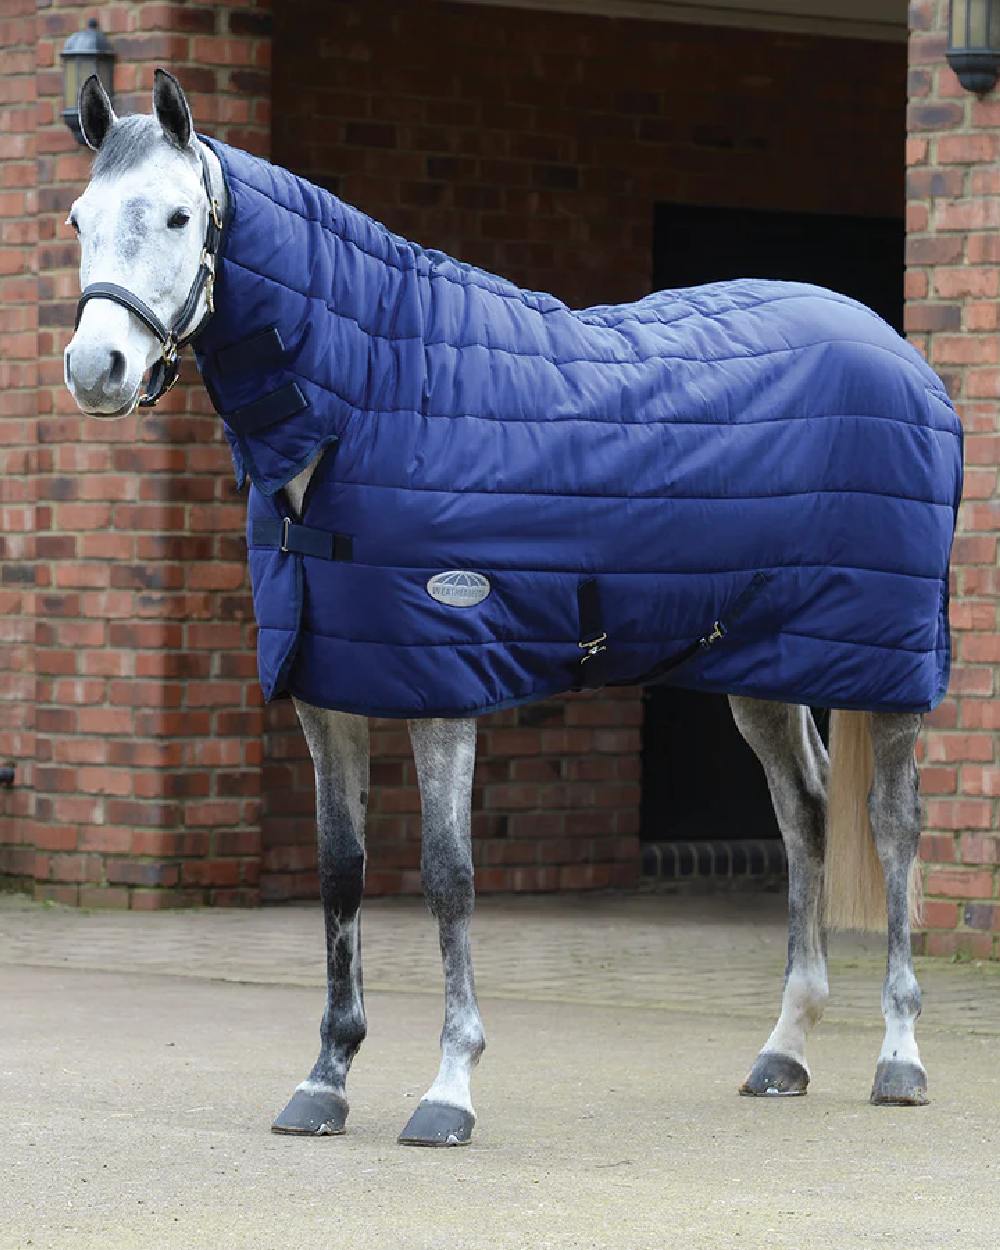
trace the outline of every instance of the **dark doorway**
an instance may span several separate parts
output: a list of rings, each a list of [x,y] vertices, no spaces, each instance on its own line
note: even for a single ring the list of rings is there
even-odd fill
[[[740,277],[762,277],[809,282],[835,289],[867,304],[898,330],[902,326],[904,226],[903,219],[867,218],[659,204],[655,211],[653,289],[681,287]],[[661,687],[647,690],[643,744],[642,838],[654,842],[767,839],[779,837],[762,771],[734,726],[726,698]]]

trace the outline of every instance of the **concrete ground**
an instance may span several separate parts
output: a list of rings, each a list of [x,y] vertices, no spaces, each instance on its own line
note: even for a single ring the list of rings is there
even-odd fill
[[[0,1247],[156,1250],[510,1248],[608,1247],[701,1250],[993,1247],[1000,1237],[1000,978],[997,968],[919,961],[926,1006],[920,1034],[934,1102],[925,1109],[875,1109],[866,1102],[880,1040],[881,942],[835,940],[831,958],[832,1006],[810,1049],[814,1080],[807,1099],[741,1100],[734,1091],[773,1022],[783,963],[783,904],[773,896],[692,899],[662,896],[483,900],[474,933],[488,1050],[475,1082],[479,1121],[471,1148],[443,1152],[400,1148],[394,1139],[435,1070],[441,1001],[433,926],[418,905],[402,902],[367,905],[364,935],[370,1035],[352,1071],[350,1132],[343,1138],[303,1139],[272,1136],[268,1122],[313,1062],[322,1001],[321,922],[316,907],[187,914],[87,914],[2,900],[0,914]]]

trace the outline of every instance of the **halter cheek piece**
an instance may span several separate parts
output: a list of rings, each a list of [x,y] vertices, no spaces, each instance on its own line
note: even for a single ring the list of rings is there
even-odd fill
[[[219,205],[212,192],[209,165],[203,149],[199,146],[203,183],[209,204],[209,216],[198,270],[183,305],[168,327],[145,302],[129,290],[114,283],[102,282],[93,283],[84,289],[78,302],[74,329],[78,326],[87,301],[97,298],[110,300],[129,310],[152,332],[162,345],[162,353],[151,369],[149,389],[138,400],[138,406],[151,407],[175,384],[178,374],[178,352],[197,335],[214,311],[215,264],[222,235],[223,225]],[[198,324],[185,333],[204,291],[208,311]]]

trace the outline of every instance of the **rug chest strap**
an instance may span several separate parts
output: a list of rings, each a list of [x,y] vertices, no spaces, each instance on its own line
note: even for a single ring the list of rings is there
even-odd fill
[[[270,519],[254,519],[251,529],[251,546],[258,548],[273,548],[282,552],[298,554],[335,561],[350,561],[353,556],[353,536],[325,531],[295,523],[290,518]]]

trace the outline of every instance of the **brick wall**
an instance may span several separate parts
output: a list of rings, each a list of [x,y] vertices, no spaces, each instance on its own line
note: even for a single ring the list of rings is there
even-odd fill
[[[919,0],[911,5],[908,213],[907,325],[910,337],[944,378],[962,414],[966,435],[965,495],[954,552],[952,610],[955,663],[948,700],[931,716],[924,738],[923,793],[926,831],[922,851],[927,864],[924,950],[931,954],[1000,955],[1000,770],[1000,633],[998,629],[1000,494],[998,489],[1000,368],[1000,98],[995,91],[980,99],[965,92],[945,62],[948,0]]]
[[[891,216],[901,212],[905,50],[896,46],[444,3],[294,1],[275,10],[273,158],[334,191],[403,234],[576,304],[633,299],[650,290],[653,205],[663,201]],[[633,690],[609,697],[572,697],[487,718],[482,725],[474,799],[474,848],[479,889],[540,889],[628,884],[637,871],[641,700]],[[316,893],[311,773],[289,706],[269,708],[264,787],[263,896],[282,899]],[[403,727],[383,721],[373,732],[373,781],[369,832],[369,893],[418,889],[418,801]],[[816,74],[817,64],[851,65],[851,75]]]
[[[38,897],[103,906],[157,907],[202,902],[247,903],[257,899],[261,713],[253,669],[242,538],[243,504],[234,494],[217,421],[192,373],[153,414],[106,422],[81,417],[62,383],[62,349],[70,337],[77,285],[77,245],[63,219],[88,178],[89,154],[77,147],[62,121],[59,48],[91,13],[79,4],[2,0],[0,17],[16,46],[6,52],[16,73],[0,83],[16,108],[5,115],[2,216],[4,266],[11,270],[4,313],[16,334],[0,410],[13,444],[5,448],[5,506],[15,532],[29,525],[22,497],[29,483],[34,499],[35,551],[14,540],[4,572],[5,639],[20,645],[6,651],[4,753],[18,762],[18,789],[0,800],[11,815],[0,830],[7,872],[33,881]],[[105,3],[93,9],[118,52],[116,99],[122,112],[148,110],[154,65],[170,64],[186,82],[199,123],[234,142],[266,153],[270,130],[269,31],[265,4]],[[34,699],[23,688],[32,670],[23,651],[25,638],[34,642]],[[18,587],[31,571],[35,590],[18,603]],[[37,737],[26,734],[33,707]]]
[[[34,604],[35,513],[33,499],[36,458],[35,389],[37,378],[36,167],[35,128],[35,0],[11,0],[0,7],[0,244],[0,544],[0,762],[18,761],[18,788],[0,792],[0,874],[22,886],[34,880],[34,849],[21,840],[21,833],[34,818],[33,763],[35,751]]]

